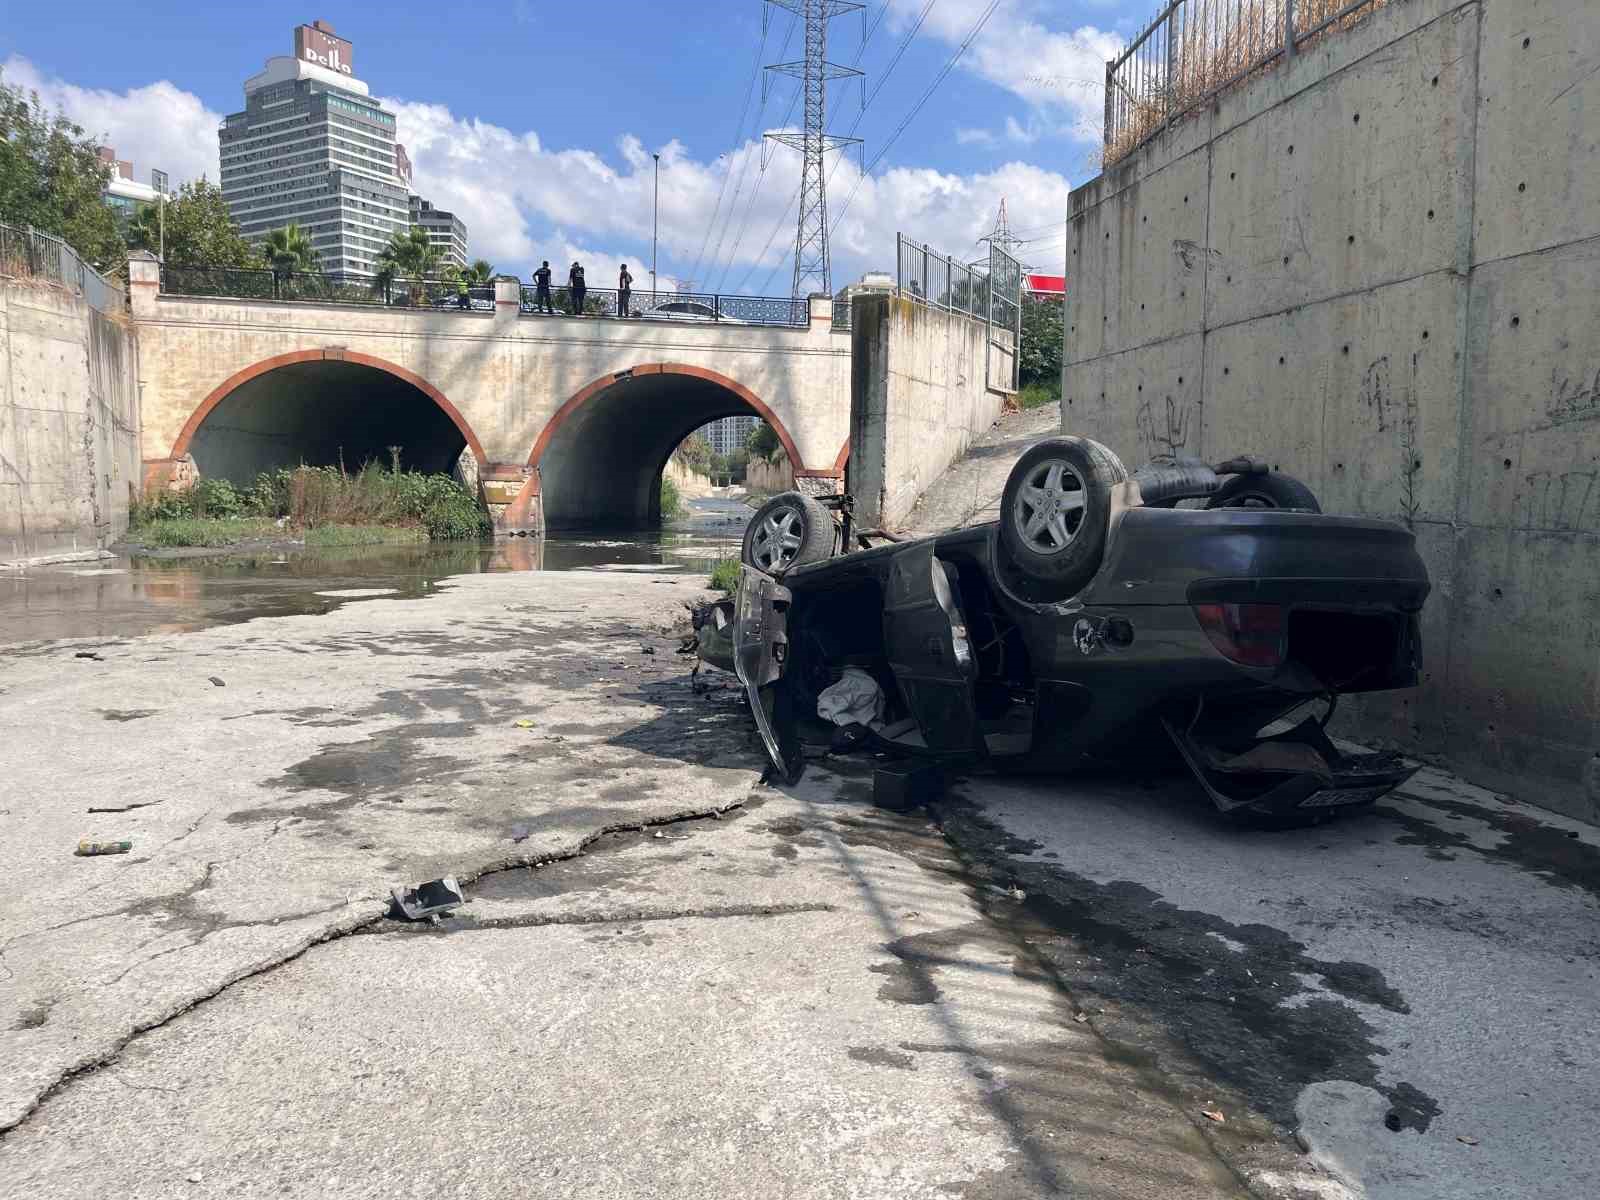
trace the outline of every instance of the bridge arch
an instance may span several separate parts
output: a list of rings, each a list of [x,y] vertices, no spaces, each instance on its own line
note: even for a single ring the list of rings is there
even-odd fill
[[[528,457],[546,528],[641,527],[659,522],[659,477],[674,447],[694,430],[721,416],[756,414],[772,427],[796,471],[804,468],[792,436],[776,413],[748,387],[712,369],[661,361],[605,374],[574,393],[545,424]]]
[[[246,481],[257,473],[277,466],[328,465],[341,461],[354,470],[370,459],[389,462],[388,447],[400,446],[402,465],[430,471],[451,471],[464,449],[470,451],[481,466],[487,460],[480,440],[455,404],[425,378],[380,357],[338,347],[280,353],[236,372],[212,389],[188,418],[173,443],[171,458],[193,455],[199,474]]]

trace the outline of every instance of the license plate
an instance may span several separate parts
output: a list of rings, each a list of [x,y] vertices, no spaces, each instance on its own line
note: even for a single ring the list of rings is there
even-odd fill
[[[1299,807],[1306,808],[1339,806],[1358,804],[1376,800],[1390,790],[1393,785],[1387,784],[1381,786],[1339,790],[1329,789],[1319,790],[1300,802]]]

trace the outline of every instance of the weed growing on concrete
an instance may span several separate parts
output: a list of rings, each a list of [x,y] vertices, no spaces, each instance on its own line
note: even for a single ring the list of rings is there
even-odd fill
[[[718,561],[713,568],[708,581],[710,588],[731,594],[737,589],[740,575],[740,559],[730,557]]]

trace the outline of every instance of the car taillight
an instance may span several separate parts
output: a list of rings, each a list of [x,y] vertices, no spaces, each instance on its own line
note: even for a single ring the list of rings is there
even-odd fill
[[[1194,610],[1201,627],[1217,650],[1231,661],[1251,667],[1276,667],[1283,662],[1286,622],[1284,608],[1279,605],[1242,603],[1196,604]]]

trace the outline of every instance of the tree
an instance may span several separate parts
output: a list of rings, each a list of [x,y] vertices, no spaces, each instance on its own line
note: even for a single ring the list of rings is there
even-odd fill
[[[1020,385],[1041,384],[1053,391],[1059,389],[1064,351],[1064,302],[1059,299],[1025,296],[1022,302],[1022,322],[1019,361]]]
[[[480,286],[489,284],[495,276],[495,268],[486,260],[479,258],[461,271],[461,278],[471,286]]]
[[[396,279],[419,281],[438,277],[441,259],[440,253],[422,227],[413,225],[405,232],[395,232],[379,254],[376,263],[380,278],[386,276],[391,284]],[[414,305],[422,301],[424,289],[414,286],[411,291],[411,301]]]
[[[59,112],[47,112],[36,93],[27,93],[6,84],[0,76],[0,221],[35,228],[62,238],[87,262],[100,271],[114,271],[125,262],[125,248],[114,216],[102,198],[111,170],[99,159],[97,142]]]
[[[703,474],[710,474],[714,456],[712,449],[708,441],[697,432],[689,435],[674,449],[673,458],[692,471]]]
[[[180,266],[239,267],[260,266],[260,260],[232,220],[219,187],[203,177],[183,185],[178,194],[164,205],[164,233],[165,261]],[[163,216],[158,205],[143,205],[130,222],[126,232],[129,248],[161,253]]]
[[[276,274],[286,275],[292,272],[303,273],[317,272],[320,268],[320,257],[304,230],[295,222],[284,227],[269,231],[262,248],[263,256]]]
[[[769,462],[784,448],[773,427],[764,421],[759,421],[746,438],[746,448],[752,456],[757,456]]]

